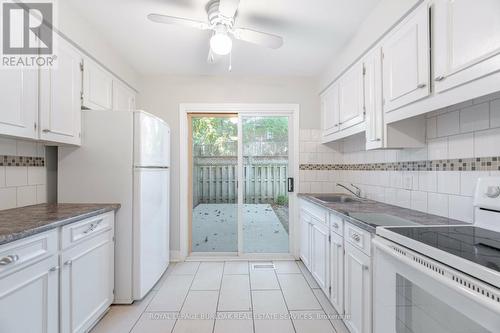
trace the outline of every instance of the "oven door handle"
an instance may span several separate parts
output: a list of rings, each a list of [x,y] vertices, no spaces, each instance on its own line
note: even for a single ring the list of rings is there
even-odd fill
[[[465,297],[496,313],[500,313],[500,304],[485,296],[483,296],[467,289],[459,283],[447,278],[431,269],[426,269],[426,267],[416,263],[404,255],[394,250],[383,241],[379,239],[375,238],[372,241],[375,248],[411,267],[424,274],[434,279]],[[434,262],[431,258],[426,258],[427,261]],[[410,253],[412,251],[404,250]]]

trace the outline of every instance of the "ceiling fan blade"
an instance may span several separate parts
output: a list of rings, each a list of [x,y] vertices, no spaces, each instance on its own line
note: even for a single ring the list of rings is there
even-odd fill
[[[236,28],[232,31],[235,38],[243,41],[268,47],[274,49],[280,48],[283,44],[283,38],[279,36],[271,34],[250,29],[246,28]]]
[[[219,11],[221,15],[227,18],[233,18],[235,15],[237,11],[240,1],[241,0],[220,0],[219,7]]]
[[[196,29],[205,30],[209,29],[209,25],[207,23],[195,20],[164,15],[158,14],[150,14],[146,17],[150,20],[157,23],[169,24],[180,25],[187,27],[196,28]]]

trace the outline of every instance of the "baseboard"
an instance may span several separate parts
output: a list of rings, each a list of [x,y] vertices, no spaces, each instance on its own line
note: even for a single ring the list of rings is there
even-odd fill
[[[181,255],[179,250],[171,250],[170,253],[170,262],[177,262],[184,261],[181,259]]]

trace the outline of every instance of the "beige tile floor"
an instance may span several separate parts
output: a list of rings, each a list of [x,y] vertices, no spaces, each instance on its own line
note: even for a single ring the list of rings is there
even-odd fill
[[[92,333],[226,333],[293,333],[344,333],[348,332],[324,294],[305,267],[300,261],[274,261],[275,269],[253,269],[252,262],[242,261],[228,261],[226,262],[187,262],[172,264],[153,290],[142,300],[130,305],[121,305],[111,306],[109,313],[93,328]]]

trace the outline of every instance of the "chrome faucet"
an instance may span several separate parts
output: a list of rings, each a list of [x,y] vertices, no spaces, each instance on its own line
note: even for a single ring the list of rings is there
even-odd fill
[[[354,195],[359,198],[361,198],[361,189],[353,184],[350,184],[352,187],[356,189],[356,192],[355,192],[349,188],[342,184],[337,183],[337,186],[341,187],[345,189]]]

